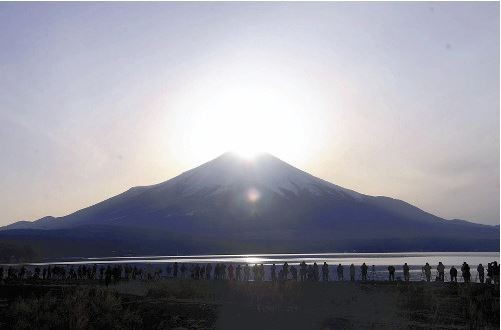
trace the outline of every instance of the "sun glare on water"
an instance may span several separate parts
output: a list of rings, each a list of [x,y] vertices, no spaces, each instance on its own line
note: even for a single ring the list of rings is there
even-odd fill
[[[263,259],[262,258],[254,257],[245,257],[243,260],[243,262],[250,264],[263,262]]]

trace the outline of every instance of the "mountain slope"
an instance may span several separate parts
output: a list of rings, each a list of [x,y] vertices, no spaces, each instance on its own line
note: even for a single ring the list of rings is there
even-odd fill
[[[312,176],[268,154],[263,154],[252,161],[228,153],[165,182],[153,186],[137,187],[97,204],[60,218],[46,217],[32,223],[22,222],[4,227],[0,234],[0,240],[27,235],[33,240],[45,239],[58,240],[56,233],[71,240],[77,230],[79,235],[91,232],[109,233],[104,236],[119,242],[118,232],[130,242],[142,242],[143,248],[131,249],[126,243],[121,249],[130,253],[145,251],[149,253],[172,252],[172,242],[177,240],[185,252],[195,251],[230,252],[247,248],[253,251],[271,249],[265,252],[304,251],[315,249],[358,250],[397,250],[407,248],[418,250],[455,250],[459,248],[471,250],[489,250],[499,242],[499,227],[474,224],[464,221],[450,221],[442,219],[402,201],[385,197],[375,197],[361,194]],[[161,243],[167,236],[171,243]],[[148,249],[152,243],[156,249]]]

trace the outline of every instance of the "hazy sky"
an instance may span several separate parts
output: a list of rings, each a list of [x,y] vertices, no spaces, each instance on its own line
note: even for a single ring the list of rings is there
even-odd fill
[[[446,218],[461,218],[489,224],[499,224],[499,96],[499,3],[441,3],[171,3],[0,3],[0,225],[49,215],[62,216],[138,185],[159,183],[231,149],[242,147],[265,149],[293,165],[329,181],[363,193],[400,198],[427,211]]]

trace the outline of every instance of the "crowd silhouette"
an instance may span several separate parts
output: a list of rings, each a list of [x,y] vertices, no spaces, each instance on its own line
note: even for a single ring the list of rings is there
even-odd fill
[[[161,278],[170,278],[204,280],[255,281],[259,282],[267,280],[264,264],[245,264],[223,263],[191,264],[174,262],[163,267],[153,265],[133,266],[126,264],[106,264],[57,265],[35,266],[30,265],[12,266],[0,266],[0,281],[32,280],[39,281],[98,281],[107,285],[124,280],[157,280]],[[273,282],[295,281],[304,282],[320,282],[320,270],[322,282],[331,281],[329,265],[325,261],[320,268],[316,262],[309,264],[303,261],[298,265],[289,265],[286,261],[281,267],[274,264],[270,265],[269,280]],[[440,262],[434,269],[427,263],[421,267],[421,271],[414,269],[416,274],[413,280],[444,282],[458,282],[458,269],[454,266],[450,266],[448,279],[446,279],[446,267]],[[476,275],[473,282],[499,284],[500,265],[495,261],[487,264],[487,275],[483,265],[479,264],[476,268]],[[381,276],[377,276],[376,266],[372,265],[370,275],[368,272],[369,268],[364,262],[359,268],[359,278],[356,277],[356,266],[352,263],[348,269],[350,282],[382,280]],[[411,267],[405,263],[401,268],[404,279],[395,276],[396,272],[395,266],[391,265],[387,266],[388,281],[402,280],[406,282],[411,281]],[[464,262],[460,268],[462,282],[468,283],[472,282],[472,273],[468,264]],[[336,266],[337,281],[344,281],[344,267],[341,263]],[[437,276],[432,278],[433,270]]]

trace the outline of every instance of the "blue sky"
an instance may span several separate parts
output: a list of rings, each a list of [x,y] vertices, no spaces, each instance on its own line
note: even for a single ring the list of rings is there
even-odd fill
[[[135,186],[161,182],[240,145],[263,148],[295,166],[334,183],[363,193],[400,198],[438,216],[499,224],[499,3],[419,3],[0,3],[0,142],[2,183],[0,187],[0,225],[50,215],[61,216],[97,202]]]

